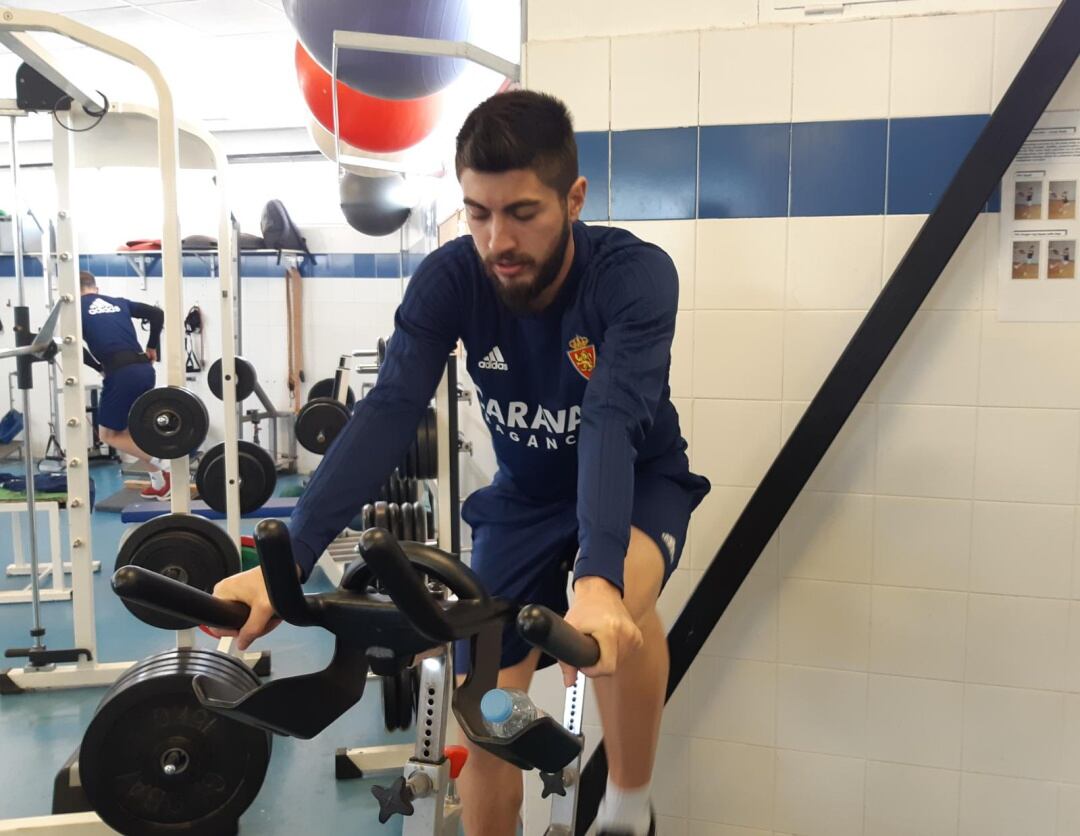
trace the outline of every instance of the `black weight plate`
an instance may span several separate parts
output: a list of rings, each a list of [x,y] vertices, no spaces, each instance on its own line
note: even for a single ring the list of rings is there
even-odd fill
[[[251,363],[241,356],[234,356],[234,366],[236,374],[236,396],[237,402],[243,401],[255,391],[256,375],[254,367]],[[207,376],[207,383],[213,395],[220,400],[223,399],[222,376],[222,361],[219,357],[210,367]]]
[[[421,479],[435,478],[431,472],[433,464],[430,456],[431,448],[429,436],[429,425],[428,416],[431,411],[430,407],[421,418],[417,428],[416,436],[417,452],[417,477]]]
[[[417,448],[415,436],[409,445],[406,456],[405,469],[406,475],[411,478],[415,478],[417,474]]]
[[[364,504],[362,512],[363,531],[373,527],[374,527],[374,511],[375,513],[374,505],[370,504]]]
[[[426,511],[420,503],[413,503],[414,514],[415,540],[422,543],[428,541],[428,521]]]
[[[409,667],[401,671],[397,676],[398,682],[397,690],[398,702],[398,709],[397,713],[398,727],[401,731],[406,731],[411,727],[415,712],[415,706],[413,684],[413,676],[414,668]]]
[[[427,538],[430,540],[436,539],[437,534],[434,514],[432,509],[428,508],[425,509],[425,513],[427,528]]]
[[[415,534],[415,513],[413,504],[407,502],[401,505],[402,529],[402,539],[412,541],[416,539]]]
[[[410,477],[408,481],[407,495],[408,493],[407,501],[415,503],[419,501],[420,499],[417,480],[415,477]]]
[[[270,454],[258,445],[246,440],[239,440],[238,445],[238,464],[240,513],[249,513],[261,507],[273,496],[277,475],[273,459]],[[201,498],[211,508],[221,513],[226,513],[225,467],[225,455],[224,442],[213,447],[203,456],[196,474],[196,484]]]
[[[166,514],[140,525],[125,536],[117,557],[115,569],[130,565],[139,566],[178,580],[203,591],[210,592],[219,581],[241,570],[240,557],[235,544],[221,528],[208,519],[188,514]],[[196,622],[163,614],[149,608],[123,600],[124,606],[142,622],[162,629],[177,630],[196,626]]]
[[[385,339],[380,337],[377,341],[376,348],[376,358],[377,366],[381,367],[385,360],[386,350],[387,344]]]
[[[382,676],[382,690],[384,714],[384,725],[388,732],[397,730],[399,721],[398,710],[399,701],[398,692],[399,683],[396,676]]]
[[[373,527],[378,527],[390,531],[389,518],[388,503],[382,501],[374,503]]]
[[[417,449],[417,477],[422,479],[426,478],[427,464],[426,446],[427,436],[426,411],[421,418],[417,427],[415,442]]]
[[[335,378],[327,378],[318,381],[309,388],[308,395],[308,402],[317,398],[334,398]],[[355,402],[355,395],[351,386],[347,389],[346,401],[346,405],[351,409]]]
[[[153,456],[164,459],[175,459],[191,454],[202,444],[206,437],[209,426],[208,414],[205,406],[197,396],[183,387],[167,386],[148,390],[138,397],[130,408],[128,418],[130,434],[139,448]]]
[[[323,455],[348,422],[350,413],[348,407],[330,397],[321,397],[309,401],[300,410],[296,418],[295,433],[297,441],[307,450],[318,455]]]
[[[106,824],[118,832],[132,836],[163,836],[180,832],[233,833],[236,821],[256,797],[263,782],[271,751],[271,735],[200,707],[190,684],[195,675],[213,676],[246,691],[258,685],[258,679],[241,663],[213,650],[180,649],[153,656],[130,669],[109,689],[87,729],[78,753],[80,777],[90,804]]]
[[[389,531],[399,540],[403,539],[402,522],[402,518],[400,505],[394,501],[388,504],[388,513]]]
[[[436,411],[433,407],[429,407],[426,417],[427,419],[427,435],[428,447],[427,454],[429,470],[427,478],[433,479],[438,478],[438,434],[436,415]]]
[[[426,474],[427,468],[426,444],[427,436],[426,413],[418,423],[415,440],[417,451],[417,467],[416,476],[421,479],[428,478]]]

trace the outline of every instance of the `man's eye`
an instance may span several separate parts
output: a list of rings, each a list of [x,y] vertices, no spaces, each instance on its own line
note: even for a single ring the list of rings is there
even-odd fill
[[[469,211],[469,217],[473,220],[485,220],[489,217],[489,213],[485,212],[477,211]]]
[[[514,216],[515,220],[525,222],[532,220],[536,216],[537,212],[531,212],[526,214],[519,214],[515,213]]]

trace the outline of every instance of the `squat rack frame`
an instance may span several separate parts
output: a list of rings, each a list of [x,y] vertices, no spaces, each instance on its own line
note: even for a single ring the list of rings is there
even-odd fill
[[[70,114],[75,124],[99,118],[85,114],[84,106],[100,113],[100,105],[65,75],[50,54],[28,32],[55,32],[137,67],[149,77],[157,97],[157,107],[114,103],[92,132],[77,135],[57,122],[52,126],[53,165],[57,191],[57,272],[60,303],[60,357],[64,369],[63,398],[69,498],[80,500],[69,504],[69,529],[73,595],[74,646],[88,651],[89,658],[43,670],[29,667],[0,674],[0,693],[108,685],[133,663],[99,663],[93,607],[92,548],[86,451],[89,442],[82,377],[82,340],[77,241],[72,204],[72,174],[76,165],[152,165],[160,168],[162,189],[162,267],[167,347],[166,384],[183,387],[185,380],[183,349],[183,296],[177,186],[180,166],[214,170],[220,203],[219,230],[223,372],[226,381],[235,380],[233,303],[235,280],[232,234],[225,189],[226,158],[215,140],[202,128],[176,120],[171,92],[157,65],[136,47],[58,14],[31,10],[0,8],[0,42],[72,97],[75,105]],[[227,531],[239,545],[238,427],[236,420],[224,421],[226,451]],[[187,456],[174,461],[171,512],[186,513],[190,510],[190,479]],[[224,386],[224,415],[236,416],[235,386]],[[178,646],[192,646],[195,634],[190,630],[177,633]]]

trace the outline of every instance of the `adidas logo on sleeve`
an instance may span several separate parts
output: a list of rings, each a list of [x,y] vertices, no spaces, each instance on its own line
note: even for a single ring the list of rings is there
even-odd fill
[[[508,371],[508,365],[505,360],[500,349],[496,345],[478,364],[478,368],[485,370],[491,370]]]
[[[105,314],[112,313],[121,313],[121,308],[99,297],[92,302],[87,311],[89,315]]]

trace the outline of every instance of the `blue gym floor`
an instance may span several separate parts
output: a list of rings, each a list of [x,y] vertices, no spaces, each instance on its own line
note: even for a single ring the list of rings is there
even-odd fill
[[[392,834],[401,832],[400,817],[383,827],[378,824],[376,803],[371,794],[372,780],[337,781],[334,777],[334,751],[339,747],[411,742],[411,732],[387,733],[382,722],[381,689],[372,686],[359,704],[317,738],[306,742],[275,736],[268,774],[258,798],[241,819],[241,831],[251,834],[348,833],[376,831]],[[45,691],[0,697],[0,759],[4,773],[0,786],[0,819],[49,814],[53,781],[58,769],[74,750],[105,689],[80,689],[68,691]],[[94,597],[99,659],[104,662],[137,660],[172,646],[175,634],[155,629],[134,619],[107,586],[124,526],[118,514],[96,513],[92,516],[94,557],[102,562],[102,571],[95,576]],[[274,677],[318,670],[328,662],[332,648],[331,635],[314,627],[306,629],[283,625],[254,647],[271,650]],[[28,645],[32,611],[29,604],[0,604],[0,648],[23,647]],[[42,615],[48,647],[72,646],[71,602],[42,603]],[[92,467],[97,497],[105,498],[122,485],[118,464],[104,463]],[[0,588],[22,588],[27,579],[7,579],[0,571]],[[318,569],[308,588],[314,592],[329,586]],[[9,536],[8,523],[0,521],[0,542]],[[66,522],[62,513],[62,539],[66,559]],[[213,646],[209,638],[199,633],[200,646]],[[295,482],[296,476],[280,480],[279,488]],[[48,554],[46,525],[42,553]],[[0,562],[5,565],[12,559],[8,552]],[[253,522],[244,525],[245,534],[253,527]]]

